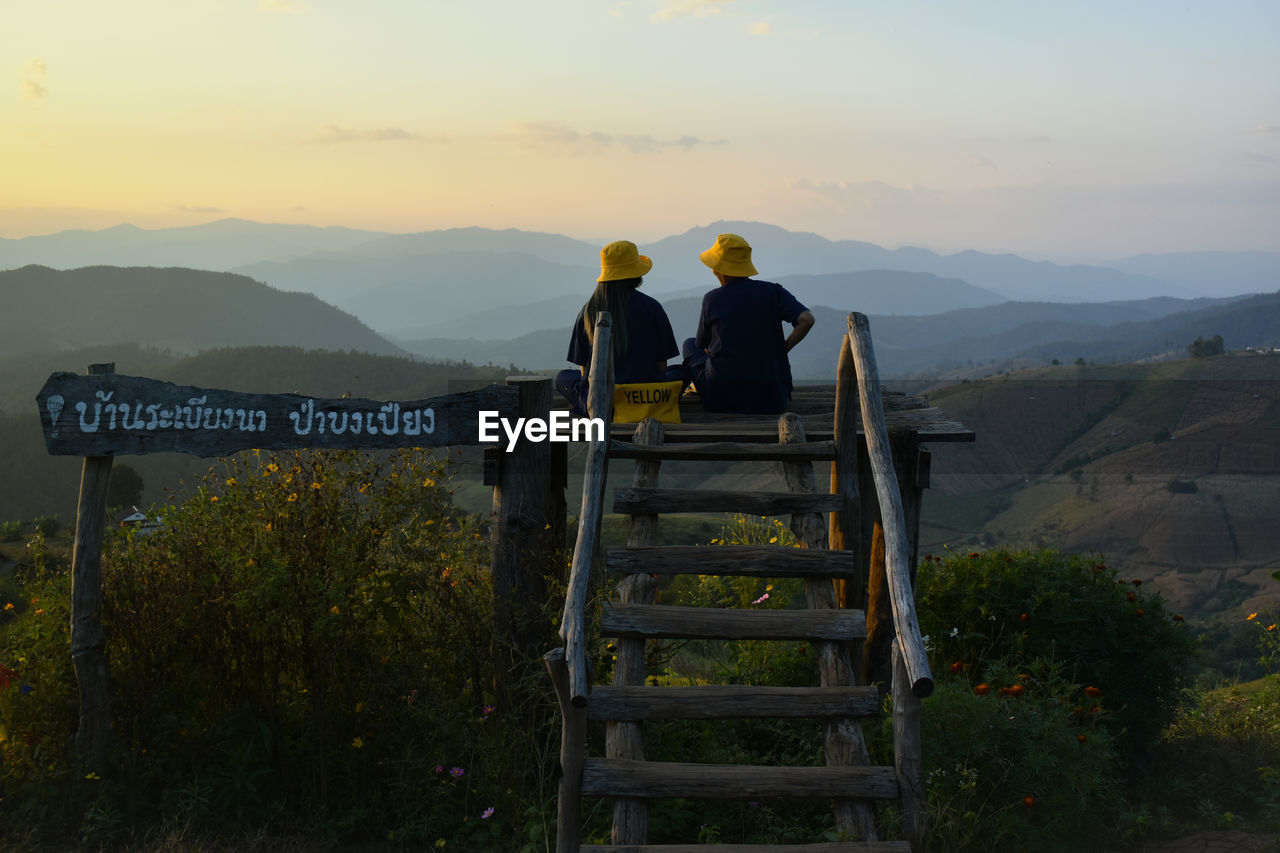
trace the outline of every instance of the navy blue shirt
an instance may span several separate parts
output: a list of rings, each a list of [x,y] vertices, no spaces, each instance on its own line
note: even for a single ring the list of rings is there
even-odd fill
[[[633,288],[629,308],[628,336],[629,351],[619,357],[615,356],[614,371],[614,383],[658,382],[665,377],[656,369],[659,362],[665,364],[668,359],[680,353],[668,318],[660,302]],[[584,305],[575,322],[567,356],[568,361],[586,368],[589,374],[592,349],[583,321]]]
[[[703,405],[707,410],[750,413],[780,413],[786,409],[792,390],[792,379],[782,321],[794,325],[807,308],[778,283],[737,278],[705,295],[695,339],[695,346],[708,352],[706,371],[697,388]]]

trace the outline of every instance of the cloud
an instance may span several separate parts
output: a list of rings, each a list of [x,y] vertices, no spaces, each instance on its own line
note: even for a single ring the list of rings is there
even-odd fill
[[[1269,135],[1280,135],[1280,125],[1260,125],[1255,128],[1254,132],[1257,133]]]
[[[47,73],[47,66],[42,59],[36,58],[29,61],[22,71],[21,96],[24,100],[41,100],[47,97],[48,92],[43,84]]]
[[[968,157],[967,163],[971,168],[980,169],[998,169],[997,164],[991,158],[981,155],[974,155]]]
[[[181,212],[190,213],[202,213],[200,214],[213,213],[218,214],[227,212],[224,209],[212,206],[200,206],[178,205],[177,210]]]
[[[652,20],[665,21],[684,16],[689,16],[701,18],[722,13],[725,8],[738,0],[669,0],[665,6],[652,15]]]
[[[437,135],[429,138],[408,131],[399,127],[387,127],[371,129],[358,129],[344,128],[334,124],[330,124],[312,138],[312,141],[325,144],[358,141],[425,141],[437,143],[445,143],[450,141],[447,136]]]
[[[294,14],[309,11],[308,5],[302,0],[260,0],[256,11],[267,13],[285,13]]]
[[[700,145],[726,145],[724,140],[708,141],[687,135],[667,140],[660,139],[648,134],[625,134],[617,136],[599,131],[580,132],[560,123],[552,122],[520,122],[512,125],[511,132],[503,137],[504,141],[525,149],[545,151],[561,155],[580,156],[604,153],[617,147],[623,148],[633,153],[657,153],[669,149],[689,150]]]
[[[1039,144],[1049,144],[1053,142],[1052,138],[1046,135],[1037,135],[1039,136],[1030,137],[1027,141],[1028,143]]]
[[[772,25],[767,21],[759,21],[752,26],[750,33],[757,36],[771,36],[773,33]]]

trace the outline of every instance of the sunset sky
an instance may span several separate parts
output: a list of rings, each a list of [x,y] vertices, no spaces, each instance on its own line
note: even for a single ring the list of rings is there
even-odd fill
[[[227,217],[408,232],[471,225],[557,232],[585,239],[651,240],[719,219],[747,219],[889,246],[1016,251],[1057,260],[1098,260],[1143,252],[1191,249],[1280,249],[1280,4],[1270,0],[1049,2],[1004,0],[625,0],[37,0],[6,4],[0,39],[0,237],[12,238],[76,227],[195,225]]]

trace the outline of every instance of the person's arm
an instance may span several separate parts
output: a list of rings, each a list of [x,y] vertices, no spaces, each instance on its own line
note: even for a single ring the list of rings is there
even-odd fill
[[[805,338],[815,323],[815,319],[809,310],[804,310],[798,315],[793,329],[785,341],[786,351],[790,351]]]

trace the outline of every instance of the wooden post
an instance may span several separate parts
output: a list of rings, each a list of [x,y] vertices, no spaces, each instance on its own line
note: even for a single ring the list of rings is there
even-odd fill
[[[833,431],[837,457],[831,468],[831,492],[841,496],[844,505],[841,510],[831,513],[829,528],[829,549],[834,550],[850,550],[855,568],[859,568],[859,574],[849,580],[836,582],[837,598],[841,607],[864,609],[867,569],[865,540],[860,532],[861,494],[859,479],[859,444],[857,434],[857,377],[847,333],[843,338],[838,364]]]
[[[494,622],[497,656],[502,671],[497,675],[500,689],[515,664],[536,659],[549,644],[552,634],[542,610],[547,594],[546,575],[562,571],[563,535],[557,540],[555,530],[556,513],[551,493],[552,471],[551,444],[520,440],[510,453],[503,452],[493,496],[491,574],[494,590]],[[519,389],[518,416],[546,418],[551,404],[551,379],[539,377],[509,377],[506,383]]]
[[[913,687],[899,644],[894,642],[892,654],[892,722],[893,728],[895,769],[899,785],[899,794],[902,811],[902,832],[914,851],[923,850],[922,844],[925,826],[927,801],[923,769],[923,755],[921,735],[921,717],[922,701]]]
[[[562,717],[562,740],[560,754],[562,775],[559,786],[557,809],[557,836],[556,853],[578,853],[581,833],[581,784],[584,764],[587,715],[586,707],[576,707],[570,699],[569,677],[565,649],[557,648],[547,653],[544,658],[558,701]]]
[[[648,835],[649,811],[646,800],[635,798],[618,798],[614,805],[614,816],[611,839],[613,844],[646,844]],[[619,638],[613,681],[614,686],[638,686],[644,684],[646,675],[645,643],[643,639]],[[610,758],[636,760],[644,760],[644,731],[641,723],[632,721],[608,722],[606,729],[606,755]],[[619,585],[619,600],[625,604],[653,604],[658,581],[649,573],[628,574]],[[659,517],[655,515],[638,515],[631,518],[627,547],[651,546],[655,541]],[[662,423],[646,417],[637,426],[634,436],[635,445],[657,445],[662,443],[664,434]],[[658,461],[637,460],[633,480],[635,487],[652,487],[657,485],[660,466]]]
[[[101,554],[105,529],[107,492],[113,456],[86,456],[83,463],[72,558],[72,576],[71,653],[80,695],[79,723],[75,741],[77,753],[91,770],[100,771],[105,767],[109,733],[109,677],[105,654],[105,641],[101,619]],[[114,363],[89,365],[89,374],[110,374],[115,372]]]
[[[868,766],[871,761],[860,724],[853,718],[835,718],[826,721],[824,727],[824,745],[828,766]],[[853,686],[856,682],[851,656],[851,637],[849,642],[814,642],[814,648],[819,667],[821,687]],[[865,800],[835,800],[833,806],[837,831],[872,842],[878,838],[873,811]],[[823,516],[818,513],[799,513],[792,516],[791,527],[802,548],[823,548],[829,538]],[[805,579],[805,589],[808,606],[811,610],[836,609],[838,605],[835,585],[831,579]],[[817,488],[812,462],[783,462],[782,467],[788,490],[794,492],[813,492]],[[801,443],[805,441],[803,421],[793,413],[785,413],[778,419],[779,443]]]

